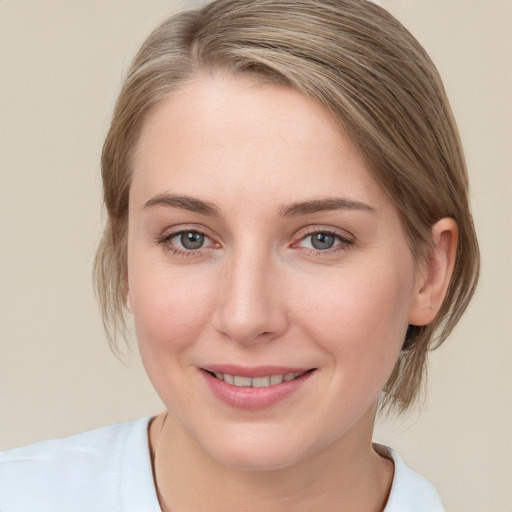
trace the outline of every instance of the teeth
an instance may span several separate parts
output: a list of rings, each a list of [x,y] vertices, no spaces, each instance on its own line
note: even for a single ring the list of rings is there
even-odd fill
[[[279,384],[283,382],[283,375],[272,375],[270,378],[270,385],[272,385]]]
[[[270,376],[266,376],[268,377],[256,377],[252,379],[252,387],[266,387],[270,386]]]
[[[275,375],[260,377],[248,377],[236,376],[215,372],[215,377],[229,384],[239,387],[256,387],[260,388],[272,386],[293,380],[307,372],[294,373],[294,372],[282,375]]]
[[[234,385],[240,387],[250,387],[252,384],[252,378],[248,377],[234,376]]]

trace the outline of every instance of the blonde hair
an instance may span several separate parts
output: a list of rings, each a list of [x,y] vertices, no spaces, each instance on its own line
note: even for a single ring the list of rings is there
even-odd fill
[[[462,315],[475,289],[479,268],[479,252],[468,200],[468,179],[458,131],[438,72],[421,45],[397,20],[379,6],[364,0],[216,0],[198,9],[177,14],[160,25],[145,41],[133,61],[118,98],[102,155],[102,175],[108,220],[95,260],[95,284],[109,341],[115,350],[117,337],[124,334],[124,306],[126,291],[126,240],[132,153],[148,112],[169,94],[201,73],[249,74],[265,80],[289,86],[318,101],[329,110],[361,152],[371,173],[397,207],[415,261],[428,257],[431,242],[431,226],[443,217],[452,217],[458,223],[459,239],[455,267],[446,297],[435,320],[430,325],[409,327],[402,352],[384,391],[381,406],[401,412],[412,405],[420,389],[428,352],[443,342]]]

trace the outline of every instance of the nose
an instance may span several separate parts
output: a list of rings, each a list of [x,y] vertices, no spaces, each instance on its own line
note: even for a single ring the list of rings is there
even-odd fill
[[[213,321],[216,330],[232,340],[241,343],[254,343],[274,340],[286,331],[288,323],[284,300],[284,291],[282,285],[282,274],[269,256],[248,251],[233,254],[226,268],[219,291],[217,306]]]

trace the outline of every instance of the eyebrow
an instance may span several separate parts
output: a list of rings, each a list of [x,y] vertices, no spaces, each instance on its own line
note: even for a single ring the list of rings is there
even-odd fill
[[[282,206],[279,212],[282,217],[297,216],[326,211],[345,210],[358,210],[362,211],[375,212],[376,210],[368,204],[345,198],[327,198],[327,199],[304,201]],[[181,196],[166,194],[160,194],[150,199],[144,204],[144,208],[159,206],[178,208],[210,216],[220,216],[219,209],[212,203],[188,196]]]
[[[210,216],[219,216],[219,211],[217,207],[211,203],[187,196],[180,196],[165,194],[160,194],[150,199],[144,204],[144,208],[147,208],[157,206],[164,206],[182,209]]]
[[[345,210],[355,210],[366,211],[374,213],[376,210],[368,204],[345,198],[326,198],[328,199],[315,200],[293,203],[289,205],[282,206],[280,210],[280,216],[297,216],[320,212],[326,211]]]

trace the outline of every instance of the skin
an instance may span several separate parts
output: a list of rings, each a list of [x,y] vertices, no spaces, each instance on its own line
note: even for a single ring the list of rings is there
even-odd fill
[[[383,510],[392,482],[393,464],[375,452],[371,443],[377,398],[398,358],[408,324],[428,323],[436,315],[430,304],[440,305],[450,278],[456,244],[456,224],[445,218],[433,228],[434,248],[431,259],[416,270],[395,206],[371,177],[359,152],[321,106],[289,88],[223,76],[203,76],[178,90],[156,108],[145,121],[133,163],[133,180],[130,192],[128,243],[128,306],[133,315],[142,358],[148,374],[169,413],[154,420],[149,431],[161,508],[175,512],[203,510],[340,510]],[[303,387],[272,406],[254,411],[241,410],[221,402],[210,392],[200,369],[211,364],[315,368]],[[289,207],[298,203],[342,198],[345,207],[312,212]],[[183,248],[179,233],[183,231],[205,233],[204,245],[197,251]],[[334,247],[315,251],[311,233],[332,233]],[[215,208],[215,215],[194,205],[161,198],[193,197]]]

